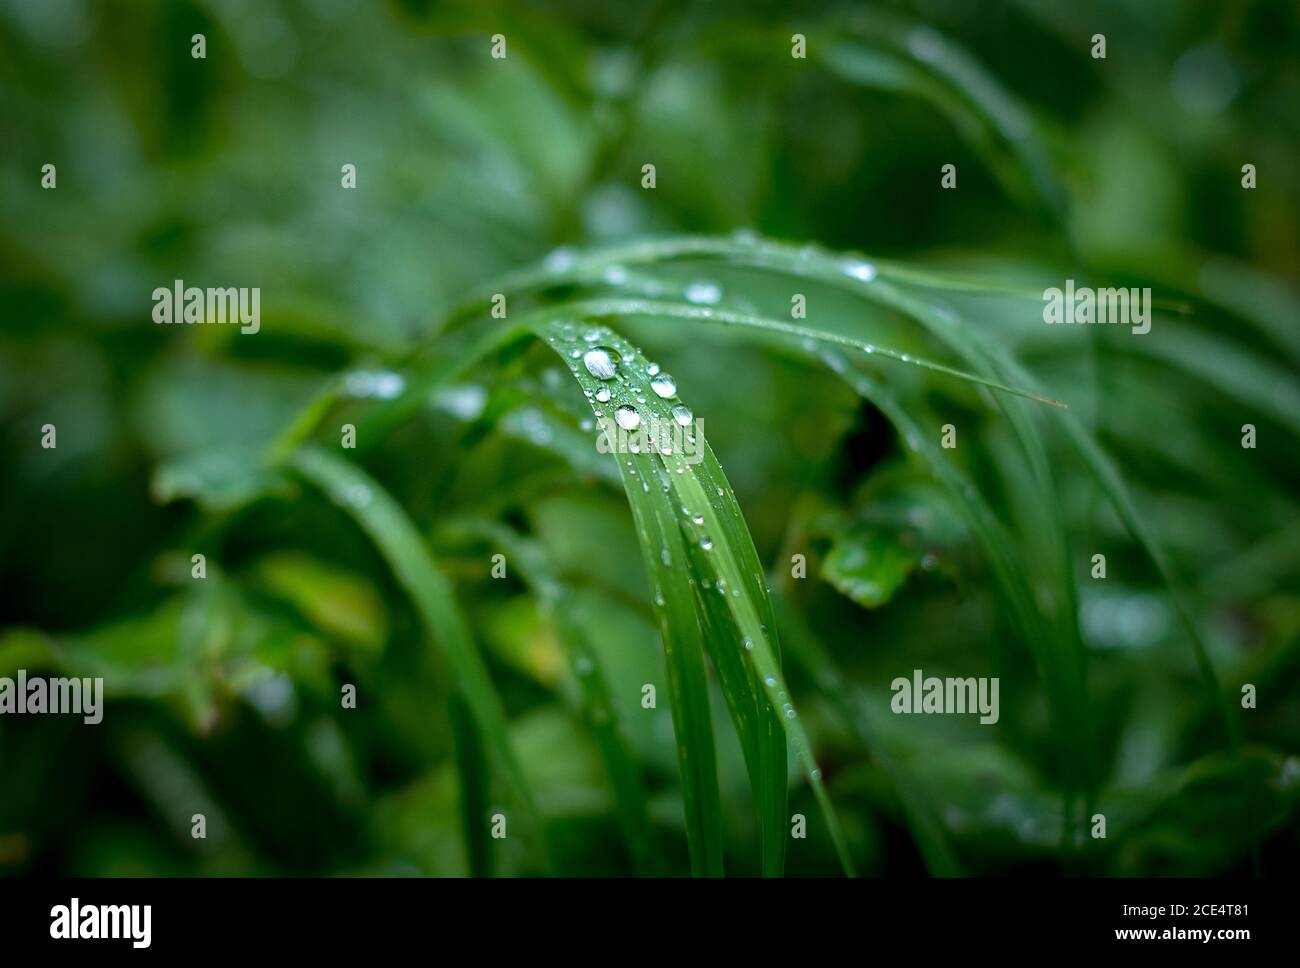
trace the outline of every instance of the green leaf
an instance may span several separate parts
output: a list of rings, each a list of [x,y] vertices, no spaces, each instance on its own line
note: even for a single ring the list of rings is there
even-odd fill
[[[369,653],[379,652],[384,646],[388,633],[387,619],[382,603],[368,580],[359,575],[334,566],[310,555],[297,552],[278,552],[261,558],[253,568],[253,577],[272,594],[290,603],[321,630]]]
[[[887,603],[902,586],[916,565],[916,554],[903,545],[896,535],[877,529],[858,529],[840,533],[822,564],[822,576],[840,592],[864,607],[875,608]]]

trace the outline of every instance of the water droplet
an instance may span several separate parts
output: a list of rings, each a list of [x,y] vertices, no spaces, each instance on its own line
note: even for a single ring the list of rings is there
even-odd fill
[[[715,305],[721,300],[722,292],[720,285],[714,282],[706,281],[700,281],[689,284],[685,291],[685,297],[688,302],[699,305]]]
[[[619,426],[625,430],[631,431],[636,429],[641,424],[641,417],[635,408],[629,405],[623,405],[618,407],[615,413],[615,419]]]
[[[666,566],[671,566],[671,557],[668,547],[661,548],[661,561]]]
[[[405,380],[400,374],[390,371],[361,371],[350,372],[345,378],[345,392],[352,397],[369,397],[383,399],[391,399],[400,395],[405,388]]]
[[[562,246],[551,251],[546,257],[544,263],[546,270],[553,273],[561,273],[572,267],[576,259],[576,252],[572,247]]]
[[[868,282],[872,281],[876,278],[877,270],[871,263],[860,260],[847,260],[841,264],[842,270],[848,275],[861,281]]]
[[[693,414],[691,410],[685,406],[680,404],[673,407],[671,411],[674,421],[681,426],[689,426],[693,419]]]
[[[600,402],[603,403],[609,402],[611,398],[611,391],[606,387],[602,387],[598,389],[595,395],[595,399]]]
[[[653,377],[651,384],[652,390],[661,398],[667,399],[675,395],[677,391],[677,386],[673,377],[666,373],[661,373]]]
[[[627,281],[628,275],[627,269],[620,265],[610,265],[605,268],[602,275],[603,280],[606,284],[613,285],[622,285]]]
[[[615,375],[617,354],[601,346],[587,351],[583,358],[584,365],[591,375],[602,380],[612,379]]]
[[[464,384],[446,388],[434,397],[434,404],[462,420],[474,420],[482,413],[487,401],[488,395],[486,388],[476,384]]]
[[[701,549],[707,551],[712,549],[713,543],[710,537],[706,535],[700,536],[699,545]]]
[[[753,647],[753,643],[751,638],[746,637],[744,641],[744,648],[748,651],[752,651]]]
[[[693,515],[692,518],[693,523],[697,525],[702,525],[704,522],[704,517],[701,515]]]
[[[358,508],[366,507],[371,502],[372,496],[371,489],[364,483],[356,482],[341,487],[334,492],[333,496],[338,503]]]
[[[767,676],[764,680],[765,684],[769,687],[773,687],[777,684],[775,678],[771,676]]]
[[[660,373],[660,366],[656,363],[650,362],[647,367],[647,373],[652,377]]]

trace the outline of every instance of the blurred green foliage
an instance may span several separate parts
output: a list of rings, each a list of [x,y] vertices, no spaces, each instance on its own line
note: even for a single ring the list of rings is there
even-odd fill
[[[0,671],[104,676],[110,704],[99,727],[58,716],[0,718],[0,873],[171,874],[688,873],[687,812],[718,825],[728,873],[759,873],[763,813],[711,651],[707,689],[720,797],[683,803],[680,754],[705,755],[674,730],[655,591],[613,459],[596,453],[582,392],[540,340],[492,339],[485,293],[508,292],[512,318],[595,294],[681,299],[692,282],[716,284],[724,309],[788,321],[792,290],[808,294],[809,325],[1039,390],[1070,405],[1069,415],[897,362],[864,363],[769,332],[647,317],[607,320],[675,376],[734,489],[774,601],[787,680],[859,873],[1281,873],[1300,857],[1300,537],[1295,450],[1300,429],[1300,12],[1287,0],[1193,3],[906,0],[877,4],[708,3],[4,0],[0,5],[0,420],[4,618]],[[1158,305],[1151,334],[1042,325],[1040,291],[1065,282],[1152,287]],[[1001,677],[1001,721],[889,715],[889,682],[912,671]],[[151,291],[172,281],[262,288],[262,331],[153,325]],[[792,759],[788,810],[808,817],[808,838],[786,844],[784,869],[795,876],[839,872],[830,828]],[[1159,568],[1065,429],[1068,418],[1101,443],[1166,567]],[[878,258],[889,299],[872,302],[815,272],[828,250]],[[714,250],[617,262],[604,246],[691,234],[725,237]],[[366,475],[284,460],[297,442],[336,449],[342,423],[357,425],[358,449],[334,451]],[[817,247],[747,259],[748,233]],[[357,488],[386,491],[386,523],[355,515]],[[506,840],[488,840],[481,818],[500,809],[512,818]],[[935,449],[945,423],[960,428],[956,452]],[[1242,683],[1258,688],[1258,708],[1239,708]],[[1094,812],[1107,816],[1107,839],[1088,837]],[[658,708],[642,708],[642,684],[658,683]],[[939,188],[943,164],[957,166],[957,190]],[[789,56],[794,32],[807,36],[807,60]],[[1107,35],[1107,59],[1089,56],[1093,33]],[[190,57],[192,34],[207,35],[207,59]],[[341,165],[356,165],[357,189],[340,188]],[[208,578],[192,580],[189,556],[202,552]],[[358,686],[357,709],[339,707],[345,683]],[[207,839],[190,837],[192,814],[206,814]],[[505,581],[490,577],[496,552],[511,562]],[[57,189],[41,189],[43,164],[57,165]],[[39,446],[45,423],[57,425],[57,449]],[[807,578],[791,577],[791,554],[807,556]],[[738,641],[706,626],[710,650]]]

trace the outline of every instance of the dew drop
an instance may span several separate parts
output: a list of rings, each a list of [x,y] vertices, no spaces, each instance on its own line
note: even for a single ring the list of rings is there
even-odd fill
[[[713,546],[713,542],[709,536],[704,535],[699,538],[699,545],[702,550],[707,551],[711,550]]]
[[[347,394],[354,397],[369,397],[383,399],[391,399],[399,396],[405,387],[405,380],[400,374],[390,371],[375,371],[359,370],[348,373],[344,379],[344,389]]]
[[[871,263],[859,260],[846,260],[841,266],[842,270],[848,275],[861,281],[868,282],[872,281],[876,278],[877,270]]]
[[[685,297],[687,301],[697,305],[715,305],[721,300],[722,292],[720,285],[710,281],[700,281],[689,284],[685,291]]]
[[[615,419],[617,423],[622,429],[630,431],[635,429],[641,424],[641,417],[635,408],[629,405],[623,405],[618,407],[615,413]]]
[[[675,395],[677,391],[677,386],[673,377],[666,373],[661,373],[653,377],[651,384],[652,390],[661,398],[667,399]]]
[[[609,402],[611,398],[611,393],[608,387],[603,387],[598,389],[595,395],[595,399],[600,402],[603,403]]]
[[[358,508],[363,508],[370,504],[372,497],[371,489],[364,483],[356,482],[342,487],[335,491],[333,496],[338,503]]]
[[[552,250],[546,257],[544,264],[548,271],[554,273],[561,273],[571,268],[576,260],[576,253],[572,247],[564,246]]]
[[[584,365],[591,375],[602,380],[608,380],[614,378],[616,371],[616,355],[602,347],[597,347],[586,352],[583,358]]]
[[[685,406],[680,404],[673,407],[671,411],[674,421],[681,426],[689,426],[693,419],[693,414],[691,410]]]

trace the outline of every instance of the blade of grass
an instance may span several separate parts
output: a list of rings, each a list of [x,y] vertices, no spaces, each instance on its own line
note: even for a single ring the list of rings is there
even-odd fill
[[[700,617],[708,633],[703,640],[714,662],[744,754],[762,832],[761,870],[769,876],[781,873],[786,839],[787,741],[794,750],[817,799],[846,871],[853,869],[842,834],[781,673],[775,625],[757,556],[732,492],[698,427],[683,432],[692,454],[664,453],[655,428],[674,427],[673,403],[652,389],[650,372],[636,362],[638,351],[606,326],[584,326],[581,335],[573,323],[555,319],[536,326],[567,364],[591,399],[593,410],[608,435],[616,435],[617,427],[606,415],[632,407],[652,432],[649,446],[618,454],[626,488],[637,519],[643,553],[653,573],[677,584],[693,580]],[[602,346],[622,358],[612,379],[602,381],[577,362],[592,346]],[[665,623],[666,640],[673,635],[673,627]],[[654,532],[644,524],[653,515]],[[597,402],[597,395],[608,395],[608,402]],[[568,318],[567,306],[555,315]],[[685,459],[698,454],[698,462]]]
[[[843,721],[892,781],[905,817],[930,874],[945,877],[961,876],[962,868],[944,830],[943,825],[921,787],[876,734],[870,720],[870,708],[861,701],[803,618],[781,590],[773,590],[772,599],[781,627],[794,633],[788,651],[792,658],[805,669],[818,688],[828,699]],[[787,572],[782,570],[777,573],[784,578]]]
[[[493,873],[492,853],[489,826],[485,821],[489,810],[489,769],[480,731],[474,719],[473,713],[459,691],[452,691],[449,703],[449,716],[459,783],[459,804],[469,870],[474,877],[490,877]]]
[[[360,468],[319,448],[307,445],[293,453],[290,465],[307,480],[318,486],[356,520],[386,558],[398,581],[412,599],[432,640],[441,649],[451,668],[456,684],[522,807],[529,827],[537,839],[538,851],[545,869],[551,866],[544,825],[511,743],[505,710],[453,596],[450,583],[440,571],[414,525],[394,499]],[[487,817],[478,818],[486,826]]]
[[[502,550],[556,624],[574,681],[579,685],[583,715],[596,740],[610,780],[620,824],[636,871],[642,874],[662,874],[661,849],[651,820],[641,773],[630,754],[600,661],[576,617],[577,607],[572,594],[555,573],[541,546],[509,527],[490,520],[468,519],[452,522],[445,531],[485,537]]]

